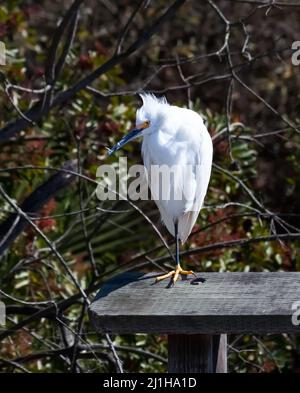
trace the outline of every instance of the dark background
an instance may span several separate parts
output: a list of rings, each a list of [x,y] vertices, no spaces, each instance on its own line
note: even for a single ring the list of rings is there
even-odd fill
[[[84,290],[91,301],[103,281],[120,271],[143,264],[143,270],[155,270],[149,259],[157,263],[167,252],[151,226],[145,220],[145,215],[156,224],[172,248],[172,239],[161,225],[155,205],[150,202],[137,204],[142,214],[127,203],[120,202],[101,204],[94,195],[96,169],[100,164],[117,162],[117,157],[107,159],[105,147],[113,145],[133,124],[136,110],[140,103],[137,93],[143,90],[166,96],[170,103],[187,106],[202,114],[214,141],[214,168],[209,191],[195,230],[183,250],[198,250],[196,254],[184,256],[184,263],[198,271],[299,271],[298,240],[300,192],[299,188],[300,128],[299,67],[292,64],[292,43],[300,39],[299,23],[300,5],[295,1],[257,1],[251,0],[175,1],[125,1],[90,0],[82,1],[3,1],[0,6],[0,38],[7,48],[7,66],[1,66],[0,127],[0,202],[0,294],[7,307],[7,325],[0,330],[0,366],[2,371],[86,372],[119,370],[108,337],[100,337],[92,331],[87,315]],[[229,371],[234,372],[299,372],[299,339],[291,335],[270,335],[266,336],[234,336],[229,338]],[[166,337],[138,335],[111,338],[127,372],[164,371],[167,357]],[[130,164],[140,161],[139,144],[135,143],[125,148]],[[240,247],[240,239],[254,239],[264,235],[264,240]],[[17,217],[18,206],[22,208],[23,216]],[[224,247],[228,241],[236,241],[231,247]],[[209,252],[202,248],[213,244]],[[91,74],[88,84],[84,78]]]

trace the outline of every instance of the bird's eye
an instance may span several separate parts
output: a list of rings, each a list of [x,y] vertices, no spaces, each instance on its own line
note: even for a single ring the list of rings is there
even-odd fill
[[[150,121],[148,120],[144,122],[145,128],[148,128],[150,125]]]

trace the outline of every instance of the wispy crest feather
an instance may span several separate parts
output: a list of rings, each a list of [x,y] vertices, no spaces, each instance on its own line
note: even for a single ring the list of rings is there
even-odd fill
[[[170,106],[165,97],[164,96],[160,97],[158,97],[151,93],[150,93],[143,92],[139,94],[143,102],[143,104],[137,111],[137,116],[136,120],[137,124],[141,123],[146,120],[151,120],[159,117],[164,114],[166,108]]]
[[[160,105],[162,104],[169,105],[165,96],[159,97],[155,96],[153,93],[149,93],[143,92],[139,94],[143,102],[143,105],[148,106],[159,104]]]

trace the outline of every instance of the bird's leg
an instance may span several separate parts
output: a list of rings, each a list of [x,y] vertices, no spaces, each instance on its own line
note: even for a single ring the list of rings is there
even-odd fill
[[[176,222],[175,225],[175,238],[176,246],[175,257],[176,265],[175,270],[173,270],[168,273],[163,275],[156,278],[156,282],[158,282],[164,280],[164,279],[172,277],[172,284],[174,285],[178,279],[179,275],[187,275],[191,274],[195,276],[197,275],[191,270],[183,270],[180,265],[179,241],[178,230],[178,222]]]
[[[175,225],[175,233],[176,251],[175,257],[176,261],[176,264],[175,273],[173,277],[173,285],[175,284],[178,279],[179,275],[187,275],[191,274],[195,276],[196,276],[194,272],[191,270],[184,270],[181,268],[180,261],[179,239],[178,232],[178,222],[176,222]]]

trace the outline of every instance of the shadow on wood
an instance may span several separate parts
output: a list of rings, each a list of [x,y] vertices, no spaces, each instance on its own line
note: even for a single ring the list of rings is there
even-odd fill
[[[227,373],[227,337],[225,334],[221,335],[185,334],[172,335],[174,334],[168,336],[168,373]]]
[[[89,310],[91,322],[98,332],[119,333],[147,333],[168,334],[169,346],[168,372],[227,372],[226,333],[266,333],[299,332],[299,327],[292,323],[293,303],[300,300],[300,273],[281,272],[275,273],[201,273],[198,285],[191,285],[191,280],[178,281],[174,287],[168,289],[168,283],[162,282],[153,285],[157,274],[147,274],[139,272],[131,272],[116,276],[101,288]]]
[[[201,273],[200,277],[206,281],[192,286],[190,280],[178,281],[174,287],[168,289],[166,281],[153,285],[156,274],[147,274],[139,272],[131,272],[117,276],[103,285],[91,306],[89,311],[92,324],[100,332],[124,333],[193,334],[252,333],[268,333],[299,332],[299,326],[293,325],[292,320],[292,307],[293,303],[300,300],[300,273],[281,272],[271,273]]]

